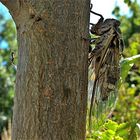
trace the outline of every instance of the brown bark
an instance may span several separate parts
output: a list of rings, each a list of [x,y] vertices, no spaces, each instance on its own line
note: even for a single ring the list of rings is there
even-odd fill
[[[19,6],[20,10],[10,10],[17,25],[17,33],[19,48],[19,57],[18,68],[16,78],[16,93],[14,103],[13,127],[12,130],[12,140],[85,140],[86,115],[87,95],[87,67],[88,46],[80,37],[87,37],[88,33],[89,13],[90,1],[84,0],[70,0],[72,1],[60,0],[24,0],[14,5],[9,5],[9,10]]]

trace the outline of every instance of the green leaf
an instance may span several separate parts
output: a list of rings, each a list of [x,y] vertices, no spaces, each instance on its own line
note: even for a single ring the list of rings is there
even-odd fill
[[[116,131],[116,130],[118,126],[119,125],[115,122],[110,120],[109,119],[107,123],[105,123],[105,128],[108,129],[115,131]]]
[[[129,71],[136,61],[140,60],[140,54],[138,55],[137,55],[127,58],[123,59],[120,64],[121,66],[121,82],[124,82],[126,77],[127,76]]]
[[[117,136],[113,139],[116,140],[124,140],[124,139],[118,136]]]
[[[129,134],[130,124],[128,123],[123,123],[119,125],[116,131],[116,134],[121,137],[126,138],[127,138]]]
[[[102,140],[112,140],[115,134],[115,131],[111,130],[106,130],[102,135]]]

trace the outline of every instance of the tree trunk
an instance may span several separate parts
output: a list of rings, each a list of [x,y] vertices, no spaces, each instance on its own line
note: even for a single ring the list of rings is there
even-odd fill
[[[12,140],[85,140],[86,115],[87,95],[87,83],[88,67],[87,63],[88,57],[88,46],[80,37],[88,37],[88,30],[90,5],[90,1],[84,0],[72,0],[68,1],[64,0],[34,0],[10,1],[3,0],[3,2],[9,9],[15,21],[17,29],[17,35],[19,48],[18,53],[18,66],[16,78],[16,93],[14,101],[13,126],[12,127]]]

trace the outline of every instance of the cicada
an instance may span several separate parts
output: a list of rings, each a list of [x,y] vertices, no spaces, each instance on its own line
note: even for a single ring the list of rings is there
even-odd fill
[[[92,11],[90,11],[94,14],[100,16],[100,17],[99,21],[95,24],[91,24],[90,34],[96,36],[98,36],[98,38],[90,40],[90,45],[94,46],[89,53],[89,57],[88,61],[89,65],[89,69],[90,87],[92,82],[92,89],[90,101],[89,122],[89,126],[91,123],[91,119],[93,113],[95,115],[95,117],[99,117],[99,113],[106,113],[106,110],[111,109],[115,103],[117,95],[118,90],[117,85],[118,87],[118,82],[120,78],[120,63],[121,55],[123,51],[124,45],[121,32],[120,29],[120,21],[119,21],[115,19],[108,19],[104,20],[103,16],[99,14]]]

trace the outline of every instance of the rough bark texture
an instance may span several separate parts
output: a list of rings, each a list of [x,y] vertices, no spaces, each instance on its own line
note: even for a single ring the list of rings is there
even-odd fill
[[[5,3],[11,11],[17,27],[17,33],[19,48],[19,60],[16,81],[16,93],[14,103],[13,128],[12,129],[12,140],[85,140],[86,115],[87,93],[87,66],[88,46],[80,37],[87,37],[88,33],[89,13],[90,1],[86,0],[69,0],[71,1],[63,0],[22,0],[13,4],[10,0]],[[13,9],[17,7],[17,10]]]

